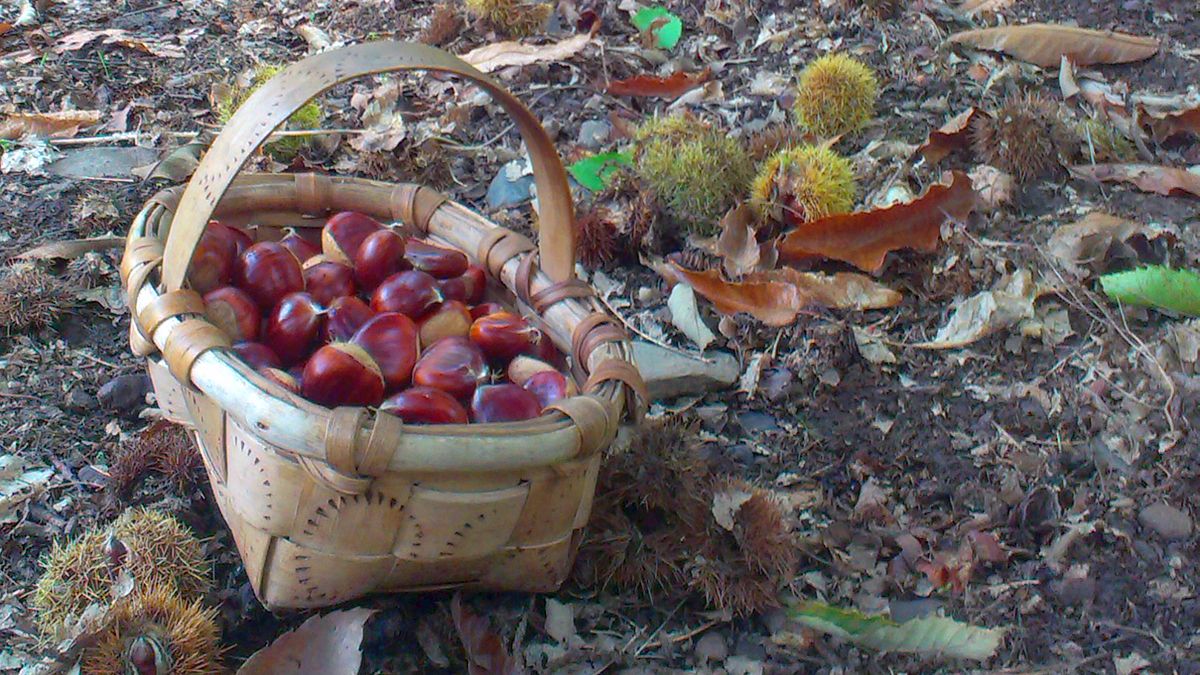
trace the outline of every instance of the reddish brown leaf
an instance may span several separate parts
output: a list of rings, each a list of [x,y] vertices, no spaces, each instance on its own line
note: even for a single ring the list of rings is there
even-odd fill
[[[1008,558],[1008,552],[1004,550],[995,534],[977,530],[971,530],[967,536],[976,558],[988,562],[996,563],[1005,562]]]
[[[44,113],[13,113],[0,120],[0,139],[16,140],[24,136],[47,136],[53,138],[66,138],[73,137],[81,127],[91,126],[101,120],[101,112],[96,110],[72,110],[67,111]]]
[[[684,93],[701,85],[711,77],[711,70],[707,68],[699,73],[687,73],[680,70],[665,78],[651,75],[640,75],[622,80],[610,81],[607,86],[608,93],[621,96],[660,97],[660,98],[675,99]]]
[[[3,35],[13,29],[13,24],[9,22],[0,22],[0,35]]]
[[[802,307],[817,306],[838,309],[866,310],[895,307],[901,302],[903,296],[899,292],[884,286],[864,275],[851,272],[840,272],[830,275],[812,272],[802,272],[790,266],[766,272],[749,275],[746,281],[781,281],[796,287],[802,299]]]
[[[544,45],[531,45],[513,41],[488,44],[464,54],[461,58],[483,72],[488,73],[507,67],[528,65],[537,63],[565,61],[579,52],[592,41],[593,36],[590,32],[567,38],[558,42]]]
[[[1073,176],[1103,182],[1127,182],[1144,191],[1170,196],[1181,196],[1188,195],[1200,197],[1200,175],[1180,168],[1142,164],[1099,164],[1097,165],[1082,165],[1070,167],[1070,171]]]
[[[727,212],[721,221],[722,232],[716,242],[716,252],[723,260],[723,266],[727,274],[738,276],[751,272],[758,266],[761,258],[761,250],[756,238],[754,226],[755,216],[751,207],[747,204],[742,204]]]
[[[472,613],[461,605],[461,594],[455,594],[451,601],[451,614],[466,653],[468,665],[468,675],[518,675],[524,672],[508,652],[498,635],[491,630],[488,620]]]
[[[305,621],[300,627],[279,637],[270,645],[258,651],[238,669],[238,675],[281,675],[307,673],[321,673],[329,675],[351,675],[357,673],[361,665],[361,646],[364,624],[376,610],[366,608],[338,611],[321,616],[314,616]]]
[[[710,301],[719,312],[729,315],[745,312],[753,316],[767,325],[780,326],[792,323],[805,301],[796,287],[789,283],[777,281],[762,281],[730,282],[725,280],[717,270],[696,271],[683,268],[672,262],[662,266],[658,269],[669,281],[687,283],[698,293]]]
[[[977,114],[984,114],[973,107],[952,118],[937,130],[931,132],[928,139],[919,149],[927,161],[934,164],[953,152],[969,145],[969,131],[971,123]]]
[[[1158,51],[1159,43],[1156,39],[1108,31],[1099,31],[1055,24],[1036,23],[1019,26],[1006,26],[959,32],[950,36],[947,41],[982,49],[1003,52],[1022,60],[1046,68],[1058,68],[1064,54],[1077,66],[1126,63],[1152,58]]]
[[[1156,140],[1160,142],[1165,141],[1175,136],[1189,134],[1200,136],[1200,107],[1175,113],[1167,113],[1159,115],[1148,113],[1149,124]]]
[[[872,274],[879,274],[888,252],[909,247],[927,253],[936,250],[942,225],[947,219],[963,221],[975,207],[977,197],[966,174],[956,171],[949,174],[949,182],[932,185],[914,201],[871,211],[831,216],[804,224],[784,235],[778,246],[781,261],[799,261],[814,258],[827,258],[844,261]]]

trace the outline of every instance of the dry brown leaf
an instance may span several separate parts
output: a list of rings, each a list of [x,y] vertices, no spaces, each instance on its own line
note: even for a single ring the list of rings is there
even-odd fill
[[[1156,140],[1160,142],[1165,141],[1175,136],[1189,134],[1200,136],[1200,107],[1178,112],[1157,114],[1147,112],[1147,119]]]
[[[1088,264],[1101,259],[1114,241],[1124,241],[1135,233],[1146,229],[1140,223],[1101,212],[1091,212],[1079,221],[1061,226],[1051,235],[1047,243],[1047,252],[1070,269],[1079,272],[1079,266]]]
[[[1003,52],[1024,61],[1046,68],[1059,67],[1063,55],[1068,56],[1076,66],[1127,63],[1151,58],[1158,52],[1159,43],[1156,39],[1109,31],[1099,31],[1055,24],[1035,23],[1018,26],[1006,26],[959,32],[950,36],[947,41],[982,49]]]
[[[896,307],[902,300],[902,294],[877,282],[865,275],[852,272],[838,272],[832,275],[813,272],[803,272],[787,266],[776,270],[750,275],[747,281],[780,281],[788,283],[797,288],[802,298],[801,307],[818,306],[837,309],[864,310]]]
[[[81,49],[97,39],[103,38],[103,44],[114,44],[146,53],[155,56],[167,58],[182,58],[185,54],[184,45],[203,31],[201,27],[195,30],[190,29],[176,36],[181,44],[176,44],[136,37],[124,29],[82,30],[66,35],[50,48],[56,55]],[[0,61],[9,60],[19,64],[28,64],[42,57],[42,52],[31,49],[26,49],[4,55]]]
[[[973,107],[952,118],[938,129],[931,132],[925,143],[918,149],[928,162],[935,164],[948,155],[959,149],[968,147],[970,142],[969,133],[971,124],[976,115],[986,115]]]
[[[656,268],[670,282],[683,282],[689,284],[698,293],[710,301],[720,313],[731,315],[743,312],[749,314],[768,325],[781,326],[791,323],[804,304],[798,288],[788,283],[775,281],[737,282],[726,281],[717,270],[696,271],[683,268],[672,262]]]
[[[592,33],[584,33],[567,38],[558,42],[544,45],[533,45],[510,41],[488,44],[464,54],[460,58],[485,73],[512,66],[522,66],[531,64],[566,60],[581,51],[594,38]]]
[[[1015,0],[966,0],[962,4],[957,7],[959,11],[968,16],[973,16],[990,13],[996,13],[1011,6]]]
[[[716,242],[715,252],[722,258],[725,272],[733,276],[741,276],[754,270],[760,262],[761,252],[753,226],[756,220],[753,210],[748,204],[742,204],[728,211],[721,221],[722,231]]]
[[[711,76],[711,70],[706,67],[703,71],[696,73],[689,73],[682,71],[678,71],[666,78],[650,75],[640,75],[622,80],[610,81],[607,86],[607,92],[614,95],[623,96],[656,97],[671,99],[675,99],[688,91],[704,84]]]
[[[7,116],[0,122],[0,139],[15,140],[25,136],[44,136],[54,138],[72,138],[80,128],[99,123],[102,112],[94,110],[71,110],[47,113],[14,113]]]
[[[844,261],[873,274],[881,272],[887,252],[909,247],[927,253],[937,250],[941,225],[947,220],[963,221],[976,206],[977,196],[971,186],[971,180],[964,172],[949,172],[949,181],[932,185],[917,200],[870,211],[831,216],[804,224],[784,235],[778,246],[780,260],[793,262],[815,258],[826,258]]]
[[[1070,167],[1070,172],[1073,176],[1101,182],[1127,182],[1144,191],[1170,196],[1181,196],[1188,195],[1200,197],[1200,175],[1181,168],[1143,164],[1097,164],[1095,165],[1081,165]]]
[[[1015,179],[1011,175],[984,163],[973,168],[968,174],[972,181],[972,186],[978,196],[980,205],[990,209],[997,208],[1011,201],[1015,191]]]
[[[315,673],[326,675],[356,675],[361,665],[361,646],[364,624],[376,610],[364,608],[357,608],[309,618],[298,628],[282,635],[268,646],[258,651],[246,661],[236,675],[281,675]]]
[[[3,35],[13,29],[13,24],[9,22],[0,22],[0,35]]]
[[[518,675],[524,671],[513,657],[509,654],[500,638],[491,628],[488,620],[473,613],[461,605],[461,594],[457,593],[451,599],[451,612],[454,625],[463,644],[467,657],[468,675]]]
[[[125,237],[115,236],[101,236],[90,238],[50,242],[26,251],[17,257],[23,259],[73,259],[90,252],[122,247],[126,241]]]

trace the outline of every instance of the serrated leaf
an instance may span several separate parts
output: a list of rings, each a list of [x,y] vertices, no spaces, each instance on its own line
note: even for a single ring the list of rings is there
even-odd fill
[[[1110,299],[1126,304],[1164,309],[1192,316],[1200,316],[1200,274],[1190,270],[1172,269],[1161,266],[1150,266],[1143,268],[1104,275],[1100,279],[1101,288]]]
[[[945,617],[926,617],[898,623],[882,616],[868,616],[857,611],[843,609],[816,602],[804,602],[789,608],[788,612],[791,618],[813,629],[843,638],[860,646],[881,651],[913,653],[922,655],[985,660],[994,655],[1006,631],[1002,628],[994,629],[978,627]]]
[[[660,48],[668,50],[673,49],[680,40],[682,33],[682,21],[662,6],[646,7],[639,11],[631,18],[631,22],[638,30],[643,32],[650,31],[656,38],[656,45]]]
[[[622,167],[632,164],[632,154],[625,152],[608,152],[594,155],[575,162],[569,166],[568,170],[579,184],[592,191],[599,191],[604,189],[613,175]]]

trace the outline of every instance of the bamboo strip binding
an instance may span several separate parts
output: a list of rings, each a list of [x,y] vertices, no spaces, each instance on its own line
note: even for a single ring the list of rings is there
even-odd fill
[[[132,224],[121,270],[133,317],[131,348],[144,357],[164,415],[192,427],[219,507],[229,525],[256,594],[270,610],[327,606],[372,593],[455,587],[551,592],[565,579],[589,515],[601,456],[623,418],[639,416],[645,393],[626,337],[574,276],[573,215],[561,162],[534,117],[493,81],[453,57],[432,48],[398,43],[374,43],[335,50],[301,61],[279,74],[234,115],[185,190],[167,189],[151,198]],[[492,274],[492,296],[515,305],[570,356],[581,392],[538,419],[512,424],[407,426],[394,417],[359,408],[326,409],[291,394],[254,372],[226,349],[228,341],[199,314],[198,296],[183,284],[191,251],[210,216],[250,231],[257,240],[277,240],[286,226],[317,235],[328,214],[352,208],[384,221],[398,221],[412,233],[465,252]],[[535,161],[542,209],[540,247],[422,186],[314,175],[237,174],[242,164],[289,112],[334,83],[368,73],[422,67],[460,74],[484,86],[515,118]],[[267,109],[266,123],[255,115]]]

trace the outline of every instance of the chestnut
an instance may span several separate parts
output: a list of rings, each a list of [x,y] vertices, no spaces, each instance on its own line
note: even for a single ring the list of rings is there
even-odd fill
[[[191,260],[187,278],[191,288],[202,295],[217,288],[227,285],[234,276],[238,257],[236,236],[232,233],[232,229],[214,221],[209,221],[199,240]]]
[[[563,374],[557,371],[550,370],[536,373],[529,377],[522,387],[534,395],[543,409],[547,406],[558,401],[573,395],[575,391],[574,383]]]
[[[235,276],[236,284],[253,298],[262,310],[270,310],[287,294],[304,290],[304,278],[300,263],[296,259],[283,245],[277,242],[259,242],[246,249],[240,257]]]
[[[343,264],[331,261],[319,255],[310,258],[303,268],[303,274],[305,282],[305,290],[311,294],[321,305],[328,305],[338,298],[355,295],[357,289],[354,270]]]
[[[475,265],[470,265],[465,273],[456,277],[439,280],[438,285],[444,297],[448,300],[458,300],[470,305],[476,304],[482,300],[486,287],[486,276],[483,268]]]
[[[392,395],[379,406],[381,411],[398,417],[408,424],[465,424],[469,422],[468,413],[461,403],[448,393],[429,387],[415,386]]]
[[[264,368],[279,368],[283,365],[277,354],[267,346],[259,342],[243,341],[232,344],[232,349],[243,361],[256,370]]]
[[[356,296],[339,297],[328,305],[322,330],[322,341],[326,342],[339,341],[349,341],[360,328],[375,316],[375,312],[364,302]]]
[[[481,348],[487,357],[495,362],[506,364],[514,357],[528,349],[532,343],[536,331],[519,315],[505,311],[482,316],[473,322],[470,332],[470,339]]]
[[[301,394],[311,401],[328,407],[377,405],[382,399],[384,392],[384,379],[378,364],[363,348],[352,343],[336,343],[323,346],[312,355],[305,366],[301,379]]]
[[[354,257],[354,272],[359,286],[366,292],[371,292],[383,281],[390,276],[411,267],[405,258],[405,238],[390,230],[382,229],[367,236],[359,246]]]
[[[287,228],[285,236],[278,242],[290,251],[302,265],[311,258],[321,253],[321,249],[316,245],[300,235],[292,228]]]
[[[446,337],[426,349],[417,362],[412,374],[413,383],[418,386],[426,386],[444,391],[459,399],[468,400],[479,383],[486,379],[488,371],[482,351],[465,337]]]
[[[495,302],[485,302],[476,305],[471,308],[471,313],[472,321],[491,314],[508,311],[503,305]]]
[[[517,385],[510,383],[486,385],[477,388],[471,402],[470,413],[473,422],[484,423],[521,421],[538,417],[541,412],[541,405],[533,394]]]
[[[333,214],[327,221],[322,230],[322,251],[331,260],[352,266],[356,252],[366,237],[384,227],[381,223],[363,213],[348,211]]]
[[[390,276],[377,287],[371,297],[371,308],[378,313],[389,312],[398,312],[416,320],[431,311],[443,300],[433,277],[424,272],[416,270],[406,270]]]
[[[410,379],[420,351],[420,346],[417,327],[406,315],[392,312],[378,314],[361,327],[351,339],[351,343],[362,347],[378,364],[385,380],[386,390],[393,391],[407,384]]]
[[[261,317],[257,304],[247,293],[233,286],[224,286],[208,292],[203,297],[205,304],[205,314],[209,321],[223,331],[234,342],[258,340]]]
[[[472,323],[469,311],[462,302],[454,301],[447,301],[436,310],[421,318],[418,322],[421,345],[432,345],[444,337],[459,336],[466,337],[469,333]]]
[[[269,315],[264,341],[280,358],[284,364],[291,365],[303,359],[319,341],[321,325],[323,321],[324,307],[308,292],[295,292],[284,297]]]
[[[465,254],[456,250],[433,245],[419,239],[409,238],[405,244],[405,257],[414,269],[423,271],[439,279],[446,279],[463,275],[467,270],[469,261]]]

